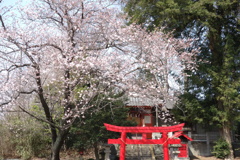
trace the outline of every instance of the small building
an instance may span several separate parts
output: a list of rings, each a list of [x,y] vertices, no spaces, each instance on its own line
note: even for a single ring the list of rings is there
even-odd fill
[[[162,105],[162,101],[160,100],[159,102],[155,101],[154,102],[147,98],[139,99],[141,98],[129,98],[128,102],[125,106],[130,108],[129,111],[128,120],[131,120],[136,122],[138,127],[139,126],[151,127],[156,126],[170,126],[178,124],[175,122],[174,117],[170,112],[170,111],[173,107],[173,103],[168,103],[164,105]],[[174,151],[173,147],[170,149],[172,153],[176,152],[178,157],[182,159],[188,159],[188,148],[187,143],[185,143],[175,148],[179,151]],[[152,134],[147,134],[147,139],[157,139],[161,138],[161,134],[159,133],[154,133]],[[170,132],[168,136],[170,137],[174,135]],[[183,134],[180,136],[184,137],[185,136],[189,138],[189,137]],[[140,137],[136,137],[134,138],[138,138]]]
[[[128,117],[129,120],[132,120],[136,122],[137,124],[137,126],[157,126],[170,125],[174,125],[174,119],[173,115],[170,114],[169,109],[170,111],[173,107],[173,104],[169,103],[168,103],[163,106],[162,104],[162,100],[157,101],[155,100],[154,102],[147,98],[141,98],[143,99],[137,98],[129,98],[128,103],[127,101],[126,107],[129,107],[130,109]]]

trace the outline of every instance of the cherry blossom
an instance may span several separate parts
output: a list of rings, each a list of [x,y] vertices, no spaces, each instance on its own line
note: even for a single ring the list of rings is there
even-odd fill
[[[72,124],[77,117],[84,117],[84,112],[93,106],[92,101],[97,99],[96,104],[101,101],[99,94],[110,95],[122,92],[127,96],[140,97],[147,97],[158,103],[160,99],[165,100],[170,99],[174,99],[174,92],[169,83],[169,76],[174,73],[178,76],[172,76],[172,79],[183,77],[183,70],[189,68],[194,67],[194,52],[190,52],[185,49],[191,44],[191,40],[184,40],[175,39],[169,34],[164,34],[161,29],[149,33],[143,28],[134,24],[126,25],[126,19],[115,3],[111,1],[91,0],[41,0],[35,1],[30,5],[19,7],[21,9],[16,17],[12,18],[11,22],[5,22],[6,26],[0,28],[0,61],[2,62],[0,70],[0,84],[1,82],[0,94],[1,98],[0,103],[1,107],[5,107],[20,106],[21,109],[33,117],[48,123],[51,129],[52,137],[52,160],[58,160],[60,147]],[[23,97],[28,97],[29,105],[36,103],[44,110],[45,118],[27,109],[31,107],[26,104],[19,105]],[[54,121],[54,119],[61,119],[62,121]]]

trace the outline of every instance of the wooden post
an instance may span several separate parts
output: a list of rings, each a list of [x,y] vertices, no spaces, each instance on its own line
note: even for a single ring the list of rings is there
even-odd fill
[[[206,137],[207,151],[207,155],[208,157],[211,153],[210,152],[210,137],[209,132],[206,132]]]
[[[146,140],[147,138],[147,134],[145,133],[142,134],[142,139]]]
[[[189,151],[192,150],[192,142],[191,141],[192,140],[188,141],[188,148],[187,148]],[[192,138],[192,134],[191,131],[188,131],[188,137]],[[191,152],[187,152],[192,154],[194,153]],[[190,156],[192,156],[191,154]]]
[[[122,141],[120,145],[120,160],[125,160],[126,145],[126,132],[122,132],[121,135],[121,141]]]
[[[169,160],[169,156],[168,141],[168,134],[167,136],[168,133],[167,132],[163,132],[162,134],[163,142],[163,146],[164,160]]]

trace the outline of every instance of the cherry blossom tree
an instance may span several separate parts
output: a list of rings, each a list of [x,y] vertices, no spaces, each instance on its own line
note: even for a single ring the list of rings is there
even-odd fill
[[[114,1],[88,0],[36,0],[31,4],[17,7],[18,11],[8,14],[11,20],[1,18],[0,39],[0,59],[1,63],[0,70],[0,81],[1,85],[0,92],[1,97],[0,102],[1,108],[10,110],[12,106],[16,106],[31,116],[43,122],[48,123],[51,130],[52,146],[52,150],[51,160],[60,160],[59,153],[61,148],[70,128],[77,117],[84,119],[84,112],[93,106],[91,102],[100,103],[104,95],[124,93],[125,95],[139,97],[148,97],[157,102],[161,99],[166,99],[173,98],[169,85],[168,76],[173,73],[177,73],[178,77],[182,77],[182,71],[187,68],[190,69],[194,66],[194,51],[188,51],[185,48],[189,47],[191,40],[179,40],[165,34],[160,30],[149,33],[139,26],[134,24],[130,25],[126,25],[125,17],[119,10]],[[43,116],[30,109],[33,104],[38,105],[43,111]]]

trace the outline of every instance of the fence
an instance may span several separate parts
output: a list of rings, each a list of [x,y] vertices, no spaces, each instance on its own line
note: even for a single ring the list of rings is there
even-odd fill
[[[189,131],[188,136],[192,138],[193,140],[191,143],[189,140],[188,144],[189,142],[190,155],[207,156],[211,155],[213,145],[213,141],[214,142],[219,139],[220,136],[218,132],[207,132],[204,134],[192,134]]]

